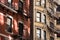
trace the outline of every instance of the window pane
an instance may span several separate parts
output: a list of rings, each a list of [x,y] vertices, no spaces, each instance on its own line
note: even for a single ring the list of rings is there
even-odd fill
[[[41,0],[41,4],[45,4],[45,0]]]
[[[44,20],[45,18],[43,13],[42,12],[41,18],[41,22],[45,23],[43,22],[46,22]]]
[[[7,19],[7,24],[10,25],[10,21],[11,21],[8,17]]]
[[[40,1],[42,0],[36,0],[36,5],[39,6],[40,6]]]
[[[37,4],[35,5],[38,5],[39,7],[40,3],[39,1],[35,3]]]
[[[36,13],[36,16],[39,17],[40,17],[40,13]]]
[[[44,40],[46,40],[46,31],[44,31]]]
[[[23,0],[19,0],[22,1],[23,3]]]
[[[41,6],[44,7],[45,5],[45,0],[41,0]]]
[[[11,3],[11,0],[8,0],[8,3]]]
[[[39,22],[40,22],[40,18],[36,18],[36,21]]]
[[[36,31],[36,35],[39,39],[41,36],[41,31],[42,30],[38,29]]]
[[[44,32],[45,31],[41,30],[41,38],[44,40]]]
[[[41,14],[42,13],[38,12],[36,14],[36,21],[39,22],[40,22],[40,18]]]
[[[58,20],[57,18],[57,24],[60,24],[60,16]]]

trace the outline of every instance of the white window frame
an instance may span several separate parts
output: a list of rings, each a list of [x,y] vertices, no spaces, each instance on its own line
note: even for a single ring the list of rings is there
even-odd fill
[[[41,3],[39,2],[42,0],[37,0],[36,3],[37,6],[40,6]]]
[[[45,0],[41,0],[41,5],[43,8],[45,4]]]
[[[7,14],[6,17],[8,17],[12,19],[12,29],[13,27],[13,17]],[[8,32],[6,33],[13,34],[13,32],[9,32],[6,30],[4,31]],[[8,26],[7,22],[6,20],[6,23]]]
[[[40,18],[41,13],[40,12],[36,12],[36,22],[40,22],[41,16]]]
[[[12,0],[8,0],[8,4],[9,2],[11,5]]]
[[[36,37],[38,40],[41,39],[41,29],[40,28],[36,28]]]
[[[41,22],[44,23],[45,23],[45,19],[44,21],[45,18],[43,12],[41,15]]]

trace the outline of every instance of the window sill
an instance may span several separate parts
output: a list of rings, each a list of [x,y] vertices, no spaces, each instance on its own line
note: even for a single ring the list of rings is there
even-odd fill
[[[46,23],[34,21],[37,23],[46,24]]]

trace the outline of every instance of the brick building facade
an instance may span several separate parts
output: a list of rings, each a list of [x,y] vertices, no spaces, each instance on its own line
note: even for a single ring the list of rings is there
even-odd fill
[[[23,1],[24,0],[0,0],[0,40],[13,40],[17,39],[18,40],[29,40],[30,38],[29,39],[30,35],[30,17],[28,16],[29,14],[29,2],[31,1],[27,0]]]

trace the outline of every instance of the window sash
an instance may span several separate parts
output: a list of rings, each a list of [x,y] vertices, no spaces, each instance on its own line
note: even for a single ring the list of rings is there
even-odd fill
[[[9,2],[11,5],[12,0],[8,0],[8,4]]]
[[[36,32],[36,36],[39,38],[41,38],[41,29],[39,29],[37,28]]]
[[[41,6],[44,7],[46,6],[46,0],[41,0]]]
[[[12,19],[8,17],[7,18],[7,25],[11,26],[12,22]]]
[[[41,31],[41,38],[44,40],[46,40],[46,31],[42,30]]]
[[[42,17],[41,22],[45,23],[43,22],[45,22],[44,18],[45,20],[44,14],[42,12],[41,19]]]
[[[37,0],[36,5],[39,6],[41,5],[41,0]]]
[[[46,0],[37,0],[36,5],[39,6],[46,7]]]
[[[59,19],[56,20],[58,25],[60,24],[60,16]]]
[[[9,17],[7,17],[7,29],[6,27],[7,32],[13,33],[12,32],[12,19]]]
[[[41,20],[41,14],[42,13],[38,12],[36,14],[36,22],[40,22]]]

